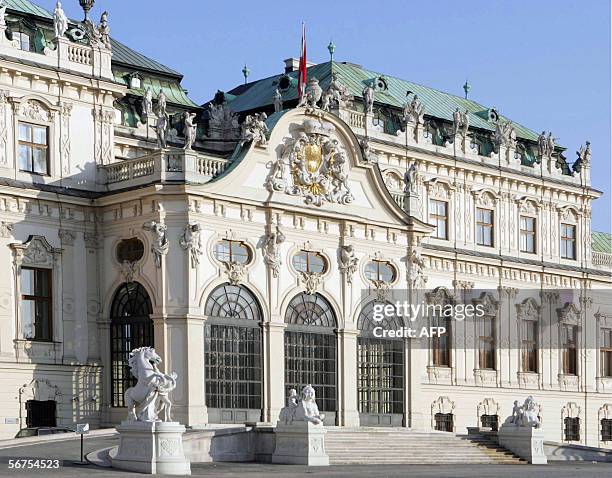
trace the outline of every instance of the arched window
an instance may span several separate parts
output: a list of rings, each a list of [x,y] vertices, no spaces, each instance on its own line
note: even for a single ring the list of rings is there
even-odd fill
[[[326,412],[325,424],[335,424],[335,415],[337,399],[337,383],[336,368],[337,342],[335,331],[337,324],[335,315],[328,301],[322,295],[301,293],[293,298],[289,304],[285,316],[285,321],[288,325],[284,335],[285,357],[285,383],[286,389],[294,388],[299,391],[304,385],[311,384],[317,393],[317,402],[320,409]]]
[[[261,331],[262,313],[261,308],[256,298],[246,287],[239,285],[223,284],[214,289],[210,294],[205,305],[206,324],[204,333],[206,402],[211,423],[237,423],[261,420],[262,396],[262,335]]]
[[[136,348],[144,346],[154,346],[153,321],[149,318],[152,311],[152,305],[148,294],[142,285],[137,282],[123,283],[116,291],[111,308],[111,404],[115,407],[124,407],[124,391],[135,384],[136,379],[131,375],[128,364],[129,353]]]
[[[357,384],[358,403],[361,425],[370,426],[402,426],[404,407],[404,344],[402,339],[383,337],[379,337],[383,331],[400,329],[404,326],[401,317],[382,315],[382,308],[387,304],[375,301],[370,301],[363,307],[358,317],[357,324],[359,331],[357,342],[358,371]]]

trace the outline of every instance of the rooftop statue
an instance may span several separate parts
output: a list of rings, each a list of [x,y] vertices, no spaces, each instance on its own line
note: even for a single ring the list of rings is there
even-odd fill
[[[586,140],[586,145],[581,145],[580,150],[576,152],[578,158],[573,166],[573,171],[580,173],[583,167],[590,165],[591,151],[590,142]]]
[[[165,113],[158,117],[156,126],[155,130],[157,138],[157,145],[158,149],[166,149],[167,147],[168,129],[169,119],[168,115]]]
[[[315,77],[312,77],[308,82],[303,95],[299,102],[298,107],[305,106],[309,108],[317,108],[317,105],[322,95],[322,90],[319,84],[319,80]]]
[[[163,90],[160,90],[157,100],[158,101],[157,108],[157,112],[158,116],[163,115],[165,115],[167,110],[167,98]]]
[[[142,99],[141,105],[142,105],[143,120],[146,122],[146,120],[153,112],[153,93],[150,85],[145,91],[145,93]]]
[[[267,145],[267,140],[268,128],[265,122],[267,115],[263,113],[256,113],[252,115],[247,115],[242,125],[242,129],[240,141],[240,146],[242,146],[248,142],[253,142],[257,145]]]
[[[184,119],[184,131],[185,141],[184,150],[192,150],[192,146],[195,141],[196,137],[197,125],[194,121],[197,113],[186,112]]]
[[[363,90],[362,94],[363,96],[364,110],[365,114],[374,112],[373,111],[374,97],[374,88],[369,84],[368,83]]]
[[[125,401],[128,412],[128,421],[151,422],[163,421],[158,416],[161,411],[165,410],[164,421],[172,421],[171,408],[172,404],[168,396],[169,392],[176,388],[176,373],[166,374],[159,371],[158,365],[163,361],[152,347],[140,347],[130,351],[128,363],[131,373],[137,380],[136,385],[127,389],[125,393]]]
[[[274,110],[277,112],[282,111],[283,107],[283,102],[282,95],[279,89],[277,88],[276,87],[275,93],[273,97]]]
[[[516,131],[513,124],[511,120],[503,122],[499,119],[496,123],[496,130],[494,136],[494,140],[495,144],[504,146],[509,147],[516,147]]]
[[[403,109],[403,118],[404,123],[412,122],[418,124],[422,124],[424,121],[424,116],[425,108],[419,97],[415,94],[413,98],[410,102],[406,102]],[[408,91],[407,96],[411,93]]]
[[[100,41],[106,48],[111,49],[110,34],[110,27],[108,23],[108,12],[104,11],[101,16],[100,21],[98,28]]]
[[[68,20],[62,8],[61,2],[57,1],[54,11],[54,29],[56,38],[63,37],[65,33],[68,28]]]

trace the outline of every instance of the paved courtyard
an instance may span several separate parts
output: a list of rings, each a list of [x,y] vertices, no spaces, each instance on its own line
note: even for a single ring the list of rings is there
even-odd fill
[[[550,464],[546,466],[512,465],[420,465],[333,466],[321,468],[300,466],[259,464],[255,463],[216,463],[192,465],[192,474],[196,476],[239,478],[298,477],[345,478],[401,478],[405,477],[442,478],[476,478],[480,477],[511,478],[583,478],[612,476],[612,463],[574,463]],[[73,464],[79,457],[79,439],[67,439],[12,446],[3,446],[0,442],[0,477],[16,476],[25,477],[78,477],[89,476],[93,478],[135,476],[144,476],[140,474],[111,470],[90,465],[82,466]],[[52,470],[44,469],[24,470],[9,469],[9,460],[17,458],[60,459],[60,468]],[[111,436],[99,437],[92,436],[86,439],[84,448],[86,453],[117,444],[116,437]]]

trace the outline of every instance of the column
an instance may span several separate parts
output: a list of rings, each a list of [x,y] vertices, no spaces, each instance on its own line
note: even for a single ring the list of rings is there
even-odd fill
[[[285,323],[267,322],[263,324],[264,334],[264,397],[266,398],[264,408],[264,420],[273,424],[278,420],[280,410],[285,406],[286,397],[288,392],[285,388],[284,333],[286,327]]]
[[[341,358],[339,365],[340,379],[341,386],[339,392],[340,405],[341,415],[339,421],[340,426],[356,427],[360,424],[357,400],[357,339],[358,331],[354,330],[338,330],[339,348],[339,355]]]

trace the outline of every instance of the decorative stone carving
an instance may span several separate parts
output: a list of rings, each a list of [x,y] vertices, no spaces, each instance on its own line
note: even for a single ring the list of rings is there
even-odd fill
[[[590,142],[586,141],[585,145],[581,145],[579,151],[576,152],[578,158],[573,166],[573,170],[579,174],[583,168],[590,167],[591,151]]]
[[[168,130],[169,120],[167,113],[162,114],[158,115],[157,122],[155,130],[157,138],[157,149],[166,149],[167,147]]]
[[[413,161],[408,168],[404,174],[404,193],[416,193],[418,189],[417,167],[415,161]]]
[[[111,49],[110,34],[110,27],[108,23],[108,12],[104,11],[101,16],[99,25],[98,26],[99,37],[100,43],[106,47],[107,49]]]
[[[34,235],[29,237],[28,241],[22,244],[9,244],[13,251],[16,266],[21,266],[22,264],[36,266],[53,267],[60,255],[61,250],[51,246],[43,236]]]
[[[287,194],[304,197],[306,204],[321,206],[324,201],[343,204],[348,204],[354,200],[348,182],[348,175],[346,171],[347,157],[343,147],[335,137],[335,129],[333,125],[319,120],[307,119],[303,125],[303,131],[299,132],[297,138],[290,138],[283,154],[287,155],[291,174],[287,181],[283,181],[284,176],[283,169],[285,165],[281,163],[275,165],[271,169],[266,185],[271,192],[284,189]]]
[[[245,143],[254,142],[255,145],[264,146],[267,144],[267,136],[269,131],[265,122],[267,118],[267,114],[263,113],[256,113],[252,115],[247,115],[242,125],[240,144],[241,148]]]
[[[125,282],[129,283],[133,282],[137,271],[137,262],[133,262],[125,260],[119,265],[120,270]]]
[[[378,157],[372,148],[369,140],[367,137],[362,139],[359,143],[362,151],[362,155],[366,162],[373,164],[378,163]]]
[[[223,262],[228,279],[229,283],[233,285],[238,285],[242,282],[246,269],[245,264],[234,262],[226,261]]]
[[[552,132],[549,132],[548,136],[546,136],[546,132],[542,131],[538,138],[537,142],[538,146],[538,154],[540,158],[551,158],[554,152],[555,144],[555,139],[552,135]]]
[[[262,247],[264,262],[270,269],[274,278],[278,278],[282,262],[280,252],[280,245],[285,241],[285,237],[282,233],[279,226],[277,226],[274,232],[272,232],[266,236],[263,242]]]
[[[477,404],[477,416],[479,420],[482,415],[499,415],[499,405],[494,398],[486,398]]]
[[[276,87],[275,93],[273,97],[273,103],[275,112],[279,112],[282,111],[283,107],[283,100],[282,95],[279,89],[277,88]]]
[[[390,284],[388,281],[380,280],[372,280],[371,282],[375,289],[375,297],[378,302],[387,302],[390,298]]]
[[[521,427],[528,427],[541,428],[541,421],[538,414],[539,410],[539,405],[537,404],[532,396],[528,396],[525,400],[522,406],[519,405],[519,401],[515,399],[512,413],[504,422],[505,425],[511,425]]]
[[[153,114],[153,89],[149,86],[145,89],[145,93],[141,101],[142,117],[144,123],[146,123],[148,118]]]
[[[11,223],[6,222],[2,221],[1,223],[0,221],[0,237],[5,238],[11,238],[12,236],[13,228],[13,224]]]
[[[199,223],[193,223],[185,226],[183,233],[179,241],[180,246],[185,250],[189,251],[191,267],[196,269],[200,261],[200,256],[203,251],[201,240],[201,227]]]
[[[513,125],[512,121],[503,122],[499,119],[496,123],[496,129],[493,140],[496,145],[501,146],[512,148],[516,148],[516,131]]]
[[[68,28],[68,20],[62,8],[61,2],[57,1],[54,11],[54,30],[56,38],[63,37],[65,33]]]
[[[143,225],[143,229],[152,232],[153,236],[153,240],[151,244],[151,251],[154,255],[155,264],[159,269],[161,266],[161,260],[163,255],[167,254],[169,248],[169,244],[166,236],[167,226],[150,220]]]
[[[66,245],[73,246],[76,238],[76,232],[74,231],[69,230],[65,229],[59,229],[58,231],[58,235],[60,239],[62,245]]]
[[[20,394],[25,401],[30,399],[40,401],[56,401],[62,395],[59,387],[53,384],[50,380],[46,379],[35,378],[28,383],[23,385],[20,389]]]
[[[425,107],[416,94],[415,94],[410,102],[407,101],[404,105],[402,115],[402,120],[405,125],[409,123],[418,124],[423,124],[424,122]]]
[[[279,422],[286,424],[290,424],[293,422],[298,405],[298,397],[297,392],[294,388],[289,390],[289,395],[287,399],[287,405],[281,409],[279,416]]]
[[[317,105],[322,95],[322,90],[319,84],[319,80],[315,77],[311,77],[309,80],[307,85],[298,105],[298,107],[306,107],[306,113],[313,112],[317,109]]]
[[[196,138],[196,134],[197,126],[194,121],[196,116],[196,113],[185,112],[184,119],[184,128],[185,144],[183,149],[188,150],[192,150],[192,146]]]
[[[371,84],[367,84],[364,88],[362,92],[363,100],[364,112],[367,114],[373,114],[374,95],[375,91]]]
[[[353,245],[347,245],[345,246],[340,246],[339,251],[339,268],[341,272],[345,275],[347,283],[352,285],[352,277],[357,269],[358,259],[355,254]]]
[[[208,110],[209,118],[209,135],[210,139],[214,139],[221,140],[221,139],[232,140],[236,139],[240,137],[240,125],[238,121],[238,117],[226,104],[218,104],[211,103]]]
[[[8,131],[9,133],[7,116],[8,112],[8,100],[10,96],[9,91],[5,90],[0,90],[0,165],[6,165],[8,161],[7,147],[8,145]]]
[[[305,292],[310,295],[314,294],[318,289],[321,283],[322,277],[320,273],[308,272],[299,272],[300,282],[305,286]]]
[[[171,421],[171,404],[167,394],[176,387],[176,372],[168,375],[159,371],[158,366],[162,360],[152,347],[140,347],[130,352],[128,363],[131,373],[138,380],[136,384],[125,391],[125,401],[128,412],[127,421],[151,422],[160,421],[158,414],[160,403],[160,397],[163,397],[160,407],[165,408],[165,421]]]
[[[20,105],[19,110],[19,115],[32,120],[37,121],[50,122],[50,113],[46,107],[40,102],[32,99],[33,100],[28,100]]]
[[[328,88],[325,93],[327,97],[328,108],[322,107],[322,109],[327,110],[331,107],[346,108],[348,102],[351,98],[348,88],[339,81],[338,76],[334,73],[332,73],[332,80]]]
[[[305,421],[310,422],[316,425],[323,424],[324,414],[320,414],[316,401],[316,394],[314,388],[309,384],[303,388],[301,395],[301,399],[299,402],[293,418],[297,421]]]
[[[408,276],[411,288],[414,290],[423,288],[427,282],[427,278],[424,273],[424,268],[425,264],[420,252],[420,250],[416,247],[414,247],[410,256],[407,262]]]

